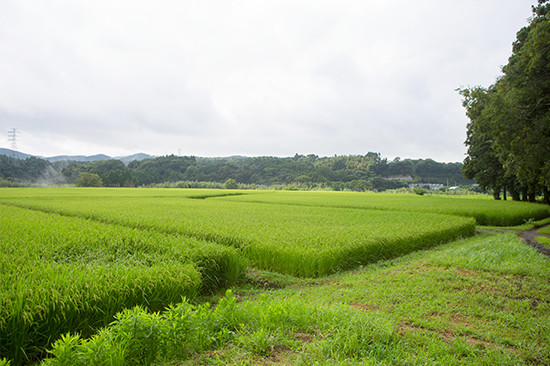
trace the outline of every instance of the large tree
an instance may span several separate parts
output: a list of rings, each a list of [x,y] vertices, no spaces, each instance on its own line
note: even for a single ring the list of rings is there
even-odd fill
[[[466,109],[466,113],[470,121],[467,126],[467,138],[465,143],[468,147],[467,155],[462,168],[463,175],[469,179],[475,179],[483,189],[491,188],[495,199],[499,199],[501,190],[504,186],[505,178],[505,170],[496,150],[495,141],[492,110],[490,101],[493,96],[494,92],[480,87],[476,87],[459,91],[464,98],[463,104]]]
[[[550,199],[550,24],[550,5],[547,0],[539,0],[539,5],[533,8],[533,15],[529,24],[518,32],[508,64],[503,67],[503,75],[495,84],[486,89],[478,87],[461,90],[467,115],[470,119],[466,143],[468,152],[463,171],[465,175],[475,177],[482,185],[489,186],[497,191],[507,187],[512,190],[514,198],[520,197],[514,191],[521,190],[525,199],[533,201],[538,193],[542,192],[547,203]]]

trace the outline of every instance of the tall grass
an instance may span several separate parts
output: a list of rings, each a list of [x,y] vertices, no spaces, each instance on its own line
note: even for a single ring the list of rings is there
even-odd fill
[[[160,313],[150,313],[139,307],[120,312],[113,323],[90,339],[84,339],[77,335],[67,334],[57,341],[50,352],[52,356],[43,363],[50,366],[71,364],[76,365],[105,364],[126,365],[159,364],[172,360],[186,360],[199,353],[214,349],[219,349],[231,343],[256,356],[268,356],[277,348],[298,348],[302,342],[294,336],[301,333],[311,338],[321,328],[326,338],[317,352],[329,352],[328,358],[347,356],[359,359],[363,350],[371,348],[370,343],[395,344],[394,325],[379,318],[363,316],[343,307],[330,308],[310,306],[304,302],[293,302],[275,301],[265,296],[257,302],[237,303],[236,299],[229,290],[214,308],[207,304],[195,306],[185,301]],[[338,328],[342,323],[347,325],[343,328]]]
[[[223,298],[212,311],[208,303],[196,306],[191,304],[185,299],[177,305],[171,305],[164,313],[150,312],[140,306],[118,313],[109,327],[90,339],[85,339],[75,334],[66,334],[54,344],[50,352],[53,357],[46,360],[45,365],[93,365],[106,364],[135,365],[150,364],[155,361],[177,358],[187,358],[193,353],[217,347],[231,339],[235,331],[240,325],[235,313],[236,298],[228,291],[227,297]]]

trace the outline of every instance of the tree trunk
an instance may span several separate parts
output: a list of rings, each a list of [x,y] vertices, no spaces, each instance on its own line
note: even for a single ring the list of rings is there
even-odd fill
[[[524,202],[528,201],[528,196],[527,189],[523,188],[522,189],[522,201],[526,201]]]
[[[511,187],[509,188],[511,196],[512,194],[512,199],[515,201],[520,201],[520,195],[518,191],[515,188]]]
[[[507,193],[506,186],[503,186],[503,200],[506,201],[507,199]]]
[[[550,193],[547,187],[543,187],[543,200],[545,204],[550,205]]]

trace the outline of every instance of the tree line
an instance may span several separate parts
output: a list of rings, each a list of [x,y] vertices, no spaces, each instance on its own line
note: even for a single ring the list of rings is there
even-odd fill
[[[42,164],[58,171],[66,183],[87,186],[106,186],[110,187],[149,186],[169,182],[211,182],[220,183],[233,182],[243,185],[280,186],[304,189],[320,188],[357,191],[376,190],[381,191],[406,187],[411,183],[435,183],[455,185],[470,185],[475,182],[466,178],[461,174],[462,163],[440,163],[430,159],[396,159],[389,161],[378,153],[369,152],[365,155],[355,155],[324,157],[313,155],[296,155],[292,157],[247,157],[205,158],[173,155],[133,161],[126,165],[121,161],[115,159],[91,162],[60,162],[52,164],[42,159],[20,160],[5,157],[5,163],[0,164],[0,178],[33,181],[39,178],[38,169],[32,169],[33,173],[24,173],[24,169],[16,171],[12,169],[13,165],[32,166],[39,160]]]
[[[0,181],[2,181],[4,186],[15,185],[22,182],[36,182],[43,178],[51,165],[48,161],[39,158],[33,157],[25,159],[18,159],[4,155],[0,155]]]
[[[503,75],[492,85],[487,88],[478,86],[459,90],[463,98],[463,102],[468,118],[466,146],[468,150],[462,171],[466,177],[474,179],[484,188],[492,189],[495,199],[500,199],[502,193],[504,200],[509,194],[515,200],[523,200],[534,201],[538,195],[542,195],[545,202],[550,204],[550,5],[547,0],[539,0],[538,5],[533,7],[533,14],[528,25],[519,31],[507,64],[502,69]]]

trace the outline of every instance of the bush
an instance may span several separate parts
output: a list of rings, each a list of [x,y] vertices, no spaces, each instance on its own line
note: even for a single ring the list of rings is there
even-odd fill
[[[423,195],[428,191],[425,188],[417,186],[416,185],[413,189],[413,192],[418,195]]]

